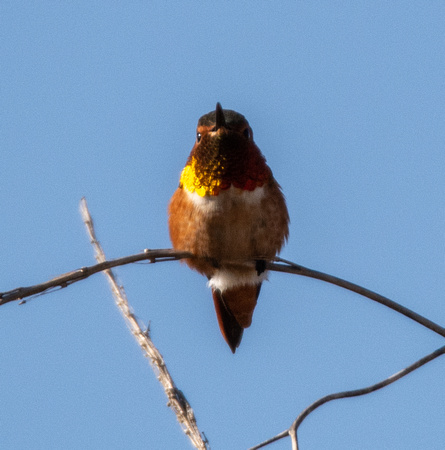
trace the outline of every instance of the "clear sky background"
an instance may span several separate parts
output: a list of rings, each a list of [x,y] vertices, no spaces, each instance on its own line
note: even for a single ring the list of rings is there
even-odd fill
[[[283,258],[362,284],[445,326],[445,2],[368,1],[76,2],[2,2],[0,6],[1,75],[0,291],[42,282],[60,274],[95,262],[78,210],[80,198],[86,195],[100,240],[109,259],[151,248],[169,248],[166,208],[194,142],[197,119],[221,102],[224,108],[237,110],[248,118],[258,144],[286,195],[291,218],[290,241],[282,253]],[[382,380],[444,344],[443,338],[384,307],[324,282],[274,272],[263,288],[251,328],[246,331],[240,348],[233,356],[220,334],[206,280],[178,262],[132,265],[116,270],[139,319],[151,325],[153,339],[163,354],[177,384],[189,400],[213,449],[246,449],[284,430],[305,407],[328,393],[363,387]],[[0,447],[11,449],[184,449],[192,448],[167,406],[165,395],[115,307],[105,279],[100,274],[67,288],[32,300],[22,306],[12,302],[0,308]],[[443,356],[393,385],[368,396],[329,403],[310,415],[299,430],[301,449],[443,449],[445,445],[445,360]],[[290,449],[289,439],[269,448]]]

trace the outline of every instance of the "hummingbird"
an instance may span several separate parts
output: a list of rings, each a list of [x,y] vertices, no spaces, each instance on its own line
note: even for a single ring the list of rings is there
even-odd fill
[[[288,239],[289,217],[284,196],[263,155],[253,140],[252,129],[244,116],[232,110],[224,110],[218,102],[215,109],[199,119],[196,134],[196,140],[180,176],[179,186],[174,193],[169,204],[169,233],[174,249],[191,253],[193,257],[185,260],[188,266],[206,276],[211,290],[218,322],[222,334],[233,354],[239,346],[245,329],[251,325],[253,314],[263,281],[267,279],[266,260],[274,258]]]

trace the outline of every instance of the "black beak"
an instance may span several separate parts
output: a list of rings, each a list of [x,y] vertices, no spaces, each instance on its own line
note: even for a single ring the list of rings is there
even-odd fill
[[[223,110],[220,103],[218,102],[216,105],[216,118],[215,131],[222,127],[226,127],[226,124],[224,116]]]

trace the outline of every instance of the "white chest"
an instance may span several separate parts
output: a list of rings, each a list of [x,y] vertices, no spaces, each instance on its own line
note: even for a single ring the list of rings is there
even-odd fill
[[[243,190],[232,186],[229,189],[222,191],[216,196],[207,196],[201,197],[195,192],[191,193],[187,191],[187,195],[197,209],[202,213],[211,215],[228,213],[234,210],[243,209],[250,209],[256,207],[260,207],[261,202],[265,195],[265,186],[258,187],[252,191]]]

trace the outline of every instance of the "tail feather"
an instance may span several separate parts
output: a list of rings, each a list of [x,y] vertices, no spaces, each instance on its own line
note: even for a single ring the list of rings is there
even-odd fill
[[[231,349],[232,353],[235,353],[236,349],[240,344],[243,333],[243,328],[239,324],[231,312],[227,307],[224,301],[224,299],[221,293],[218,289],[212,289],[212,293],[216,312],[219,326],[222,334]]]
[[[212,293],[219,326],[222,334],[234,354],[239,346],[243,335],[243,330],[251,325],[252,317],[259,293],[261,288],[261,284],[256,285],[250,285],[242,286],[222,291],[213,287]]]

